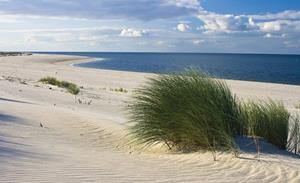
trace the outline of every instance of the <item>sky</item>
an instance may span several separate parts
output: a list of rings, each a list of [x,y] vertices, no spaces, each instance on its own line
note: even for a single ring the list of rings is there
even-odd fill
[[[188,52],[211,53],[253,53],[286,54],[300,54],[300,0],[294,0],[174,0],[0,0],[0,50],[7,51],[80,51],[145,52]]]

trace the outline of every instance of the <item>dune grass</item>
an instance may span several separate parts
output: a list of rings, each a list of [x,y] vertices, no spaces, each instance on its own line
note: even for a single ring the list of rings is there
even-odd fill
[[[300,110],[300,103],[299,103],[295,105],[295,108],[299,110]]]
[[[64,81],[60,81],[53,77],[46,77],[41,79],[40,78],[39,82],[56,86],[67,89],[68,92],[74,95],[76,95],[80,92],[80,88],[75,84],[70,82]]]
[[[294,152],[296,154],[300,154],[300,115],[295,115],[290,119],[289,132],[290,132],[289,135],[287,147],[289,151]]]
[[[254,139],[262,138],[281,149],[294,149],[299,150],[298,144],[300,140],[299,123],[290,124],[291,115],[285,108],[282,103],[271,100],[267,101],[255,101],[244,102],[238,99],[230,90],[225,82],[214,78],[200,72],[192,70],[184,73],[169,75],[159,75],[154,78],[150,78],[146,84],[134,92],[133,102],[129,106],[129,113],[131,125],[129,134],[133,136],[133,141],[141,144],[145,147],[163,143],[172,150],[179,151],[209,150],[213,152],[219,150],[223,151],[229,150],[235,152],[239,149],[235,142],[235,136],[251,136],[256,138]]]
[[[75,84],[70,82],[65,81],[61,81],[60,87],[66,88],[68,91],[70,93],[74,95],[77,95],[80,91],[79,87]]]
[[[38,81],[46,84],[48,84],[56,86],[60,86],[60,81],[53,77],[46,77],[42,78]]]
[[[281,149],[286,149],[287,147],[289,127],[289,122],[290,114],[285,108],[282,103],[276,102],[270,99],[269,101],[260,101],[256,102],[252,101],[242,104],[241,120],[244,125],[248,135],[252,136],[261,137],[270,143],[276,146]]]
[[[134,137],[134,140],[145,145],[147,147],[162,142],[172,149],[186,151],[204,149],[215,151],[219,149],[228,150],[235,150],[236,146],[234,140],[234,135],[239,135],[242,131],[242,127],[238,120],[239,112],[239,108],[236,97],[232,94],[227,85],[223,82],[204,74],[194,71],[190,71],[183,74],[169,75],[161,75],[157,78],[150,79],[147,85],[137,90],[134,102],[130,106],[130,113],[131,121],[135,123],[131,128],[131,133]]]
[[[110,88],[110,91],[118,92],[125,93],[129,93],[127,92],[129,91],[124,88],[120,87],[118,88]]]

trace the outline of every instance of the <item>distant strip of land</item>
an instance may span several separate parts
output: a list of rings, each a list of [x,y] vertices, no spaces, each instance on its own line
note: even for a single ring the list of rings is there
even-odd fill
[[[19,56],[32,55],[32,53],[26,52],[0,52],[0,57],[11,56]]]

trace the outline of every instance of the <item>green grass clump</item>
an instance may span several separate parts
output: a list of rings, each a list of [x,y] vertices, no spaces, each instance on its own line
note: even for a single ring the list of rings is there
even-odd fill
[[[296,105],[295,104],[295,108],[300,110],[300,103]]]
[[[251,101],[247,103],[242,104],[241,120],[247,130],[248,135],[253,136],[261,137],[270,143],[276,146],[281,149],[286,149],[287,147],[289,128],[289,122],[290,114],[285,108],[282,103],[276,102],[272,100],[267,101],[261,101],[255,102]]]
[[[65,81],[61,81],[60,83],[60,87],[66,88],[68,91],[69,92],[74,95],[77,95],[80,91],[79,87],[76,85],[76,84]]]
[[[110,88],[110,91],[119,92],[123,93],[127,93],[129,92],[125,89],[121,87],[119,88],[114,88],[116,89]]]
[[[70,82],[64,81],[60,81],[53,77],[46,77],[41,79],[40,78],[39,82],[56,86],[67,89],[68,92],[74,95],[76,95],[80,92],[80,88],[75,84]]]
[[[48,84],[56,86],[60,86],[60,81],[53,77],[46,77],[41,79],[38,81],[46,84]]]
[[[190,71],[182,74],[172,75],[161,75],[156,78],[150,79],[146,86],[137,90],[133,102],[129,107],[131,120],[134,124],[131,128],[131,133],[136,141],[143,144],[147,147],[159,143],[165,143],[170,149],[183,150],[192,150],[205,149],[214,151],[218,149],[229,150],[235,149],[234,137],[241,134],[243,131],[242,126],[238,120],[240,111],[236,97],[231,92],[225,83],[209,76],[205,74],[194,71]]]

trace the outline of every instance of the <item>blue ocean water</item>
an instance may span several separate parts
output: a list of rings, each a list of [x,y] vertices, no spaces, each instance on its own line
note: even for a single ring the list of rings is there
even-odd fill
[[[214,75],[219,78],[239,80],[255,81],[277,83],[300,85],[300,55],[251,54],[213,54],[191,53],[133,53],[85,52],[50,52],[56,54],[62,54],[86,56],[98,58],[100,59],[92,62],[77,64],[76,66],[101,69],[106,69],[126,71],[157,73],[171,73],[183,71],[185,69],[191,67],[196,68]]]

